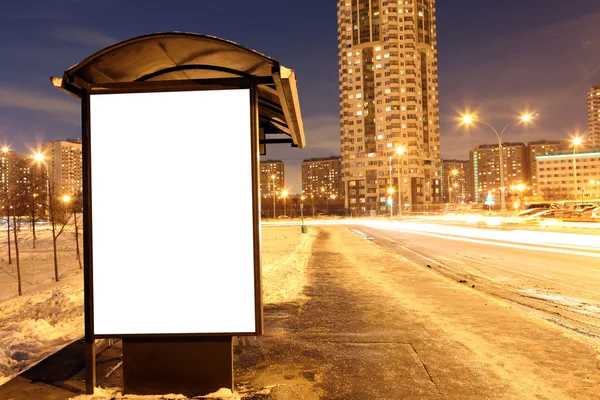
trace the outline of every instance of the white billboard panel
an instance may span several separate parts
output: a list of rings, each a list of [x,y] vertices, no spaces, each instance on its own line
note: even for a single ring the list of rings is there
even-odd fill
[[[256,332],[255,281],[253,227],[250,89],[90,95],[93,249],[93,267],[94,335],[247,333]]]

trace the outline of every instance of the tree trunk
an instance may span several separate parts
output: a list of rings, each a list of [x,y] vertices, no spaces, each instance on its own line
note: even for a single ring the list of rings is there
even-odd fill
[[[78,226],[76,213],[74,213],[75,234],[76,242],[76,257],[78,261],[79,264],[79,268],[82,269],[82,265],[80,253],[79,240]]]
[[[18,289],[18,293],[20,297],[22,294],[22,287],[20,269],[20,264],[19,251],[18,242],[16,218],[16,209],[13,214],[13,228],[14,240],[15,252],[17,268]]]
[[[55,232],[55,222],[53,217],[52,219],[52,225],[53,245],[53,253],[54,261],[55,281],[58,282],[59,280],[58,269],[57,248],[56,244],[57,240],[57,238]]]
[[[8,263],[12,265],[11,248],[10,229],[10,208],[7,200],[7,233],[8,253]]]

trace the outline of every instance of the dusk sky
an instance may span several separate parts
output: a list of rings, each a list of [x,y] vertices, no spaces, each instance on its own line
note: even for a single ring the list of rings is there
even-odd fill
[[[296,71],[307,145],[303,151],[283,145],[268,146],[266,159],[282,159],[286,164],[286,182],[292,193],[300,193],[300,163],[302,159],[340,155],[336,17],[336,0],[275,1],[271,0],[238,1],[174,0],[160,2],[130,0],[1,0],[0,8],[0,140],[5,140],[16,152],[26,152],[45,141],[81,137],[78,100],[51,87],[49,76],[62,76],[63,71],[104,47],[139,35],[169,31],[186,31],[218,36],[264,53]],[[466,109],[476,110],[479,116],[499,129],[524,110],[539,113],[538,121],[529,126],[511,126],[505,135],[506,141],[556,140],[587,133],[586,91],[594,84],[600,84],[600,0],[437,0],[437,14],[442,158],[468,159],[469,149],[474,145],[498,142],[490,128],[464,130],[454,119]],[[165,133],[165,147],[173,152],[186,143],[169,143]]]

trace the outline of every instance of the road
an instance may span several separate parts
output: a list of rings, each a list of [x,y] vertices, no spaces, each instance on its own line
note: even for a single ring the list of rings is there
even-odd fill
[[[600,339],[600,250],[600,236],[585,235],[583,240],[568,240],[578,235],[553,234],[554,241],[542,241],[545,231],[528,232],[535,236],[539,244],[518,241],[523,232],[519,230],[476,229],[460,227],[441,229],[436,225],[427,225],[429,229],[409,227],[405,231],[401,223],[396,229],[379,229],[366,226],[359,229],[372,237],[377,244],[423,266],[427,266],[441,274],[490,295],[509,301],[546,320],[595,339]],[[508,239],[517,239],[509,243]]]
[[[600,380],[598,340],[591,336],[578,334],[557,324],[550,324],[530,312],[530,308],[492,296],[478,288],[479,282],[440,273],[442,269],[432,261],[426,262],[416,251],[431,252],[432,237],[370,227],[362,225],[308,227],[319,231],[308,266],[304,300],[265,307],[265,335],[257,338],[241,338],[236,350],[236,381],[240,388],[270,388],[268,399],[279,400],[342,399],[347,400],[382,399],[597,399]],[[454,242],[435,239],[448,257],[452,255]],[[376,240],[365,240],[364,236],[371,236]]]

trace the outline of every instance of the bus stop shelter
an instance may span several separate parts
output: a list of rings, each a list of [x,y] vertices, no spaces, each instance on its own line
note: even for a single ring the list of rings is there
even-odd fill
[[[86,392],[93,393],[96,380],[95,365],[96,339],[123,338],[124,392],[136,394],[180,393],[194,396],[225,387],[233,388],[232,336],[260,335],[263,329],[260,242],[259,154],[265,154],[268,144],[289,144],[300,149],[306,146],[294,72],[273,59],[235,43],[212,36],[191,33],[171,32],[136,37],[105,48],[66,70],[60,78],[51,78],[52,85],[81,99],[83,159],[84,269],[86,362]],[[142,258],[151,249],[153,256],[145,259],[145,269],[130,272],[139,259],[123,257],[108,258],[107,254],[129,239],[115,230],[107,231],[106,219],[132,218],[140,236],[152,228],[146,225],[147,214],[164,204],[151,204],[162,194],[154,188],[136,202],[134,190],[119,201],[131,201],[126,209],[103,194],[112,188],[112,183],[105,184],[104,175],[117,176],[122,173],[131,173],[134,186],[138,179],[154,182],[128,156],[130,151],[100,140],[102,135],[110,135],[112,141],[132,144],[165,157],[169,154],[145,134],[154,128],[147,120],[157,120],[167,128],[157,134],[176,137],[180,144],[202,147],[199,157],[220,164],[235,164],[238,158],[247,159],[231,171],[239,181],[246,182],[234,204],[244,203],[238,216],[225,215],[233,226],[238,223],[246,227],[231,229],[222,235],[232,235],[237,251],[222,251],[203,261],[203,253],[183,254],[178,265],[187,263],[174,274],[154,273],[150,262],[175,249],[146,243],[122,249]],[[200,297],[184,297],[180,286],[196,279],[206,288],[229,286],[229,278],[248,290],[244,299],[235,299],[236,291],[229,294],[231,304],[220,305],[221,293],[215,292],[198,302],[189,301]],[[171,168],[172,176],[196,181],[199,174],[189,162],[182,168],[177,165],[184,161],[175,153],[154,172]],[[201,202],[205,196],[196,196],[197,192],[220,184],[221,177],[209,177],[213,186],[180,185],[177,190],[192,190],[187,196]],[[162,313],[149,308],[157,292],[164,296],[167,310]],[[208,235],[206,252],[227,245]],[[212,120],[199,135],[189,135],[187,130]],[[207,229],[223,232],[221,221],[209,219]],[[171,286],[159,284],[163,279],[172,279],[173,292],[162,293]],[[230,117],[228,108],[236,103],[238,113]],[[198,93],[196,97],[171,95],[179,93]],[[237,253],[247,254],[245,259],[230,258]],[[233,319],[242,317],[247,321],[236,325]],[[180,319],[176,313],[179,309],[187,309]],[[115,188],[129,189],[115,180]],[[106,155],[114,150],[118,154],[112,159]],[[195,103],[196,99],[205,99],[202,107]],[[112,302],[112,297],[123,296],[120,301]],[[239,263],[241,270],[228,270]],[[189,220],[177,226],[183,230]],[[245,246],[246,253],[238,249]]]

